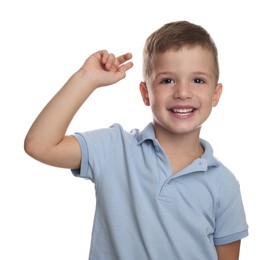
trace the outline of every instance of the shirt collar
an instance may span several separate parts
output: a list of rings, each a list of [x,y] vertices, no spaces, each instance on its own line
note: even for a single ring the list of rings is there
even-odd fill
[[[149,140],[155,141],[156,137],[155,136],[154,128],[152,123],[149,123],[143,130],[139,132],[138,136],[137,140],[138,138],[138,143],[139,145],[143,143],[144,141]]]
[[[200,139],[200,142],[204,149],[204,154],[199,159],[206,161],[207,166],[210,167],[215,167],[219,166],[220,162],[214,157],[213,153],[213,149],[210,143],[203,139]],[[154,128],[152,123],[149,123],[143,130],[138,133],[138,143],[139,145],[148,140],[151,140],[153,143],[154,144],[158,143],[155,136]]]
[[[201,158],[206,160],[207,162],[208,167],[216,167],[220,165],[220,162],[214,157],[213,153],[213,149],[210,143],[203,139],[200,139],[200,142],[204,149],[204,152]]]

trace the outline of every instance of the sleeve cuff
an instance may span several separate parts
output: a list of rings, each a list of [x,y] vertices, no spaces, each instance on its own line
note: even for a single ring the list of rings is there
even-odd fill
[[[81,161],[80,168],[78,169],[71,169],[72,172],[74,176],[89,179],[93,179],[91,178],[90,177],[88,164],[88,147],[86,142],[84,138],[81,134],[77,134],[78,133],[74,134],[75,139],[76,138],[80,145],[81,149]]]
[[[214,238],[214,244],[217,245],[222,245],[227,244],[240,240],[245,237],[248,236],[248,230],[246,230],[235,234],[223,237],[218,238]]]

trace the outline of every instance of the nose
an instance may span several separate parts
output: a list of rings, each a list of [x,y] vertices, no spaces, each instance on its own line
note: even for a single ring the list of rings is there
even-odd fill
[[[191,84],[183,83],[179,82],[181,83],[175,85],[174,96],[175,99],[179,99],[184,100],[192,98],[193,94],[192,95],[192,91],[191,88],[193,87],[189,85]]]

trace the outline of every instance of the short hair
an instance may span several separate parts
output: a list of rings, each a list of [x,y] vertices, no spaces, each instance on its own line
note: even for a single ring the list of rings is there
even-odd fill
[[[171,22],[164,25],[160,28],[152,33],[146,40],[144,47],[143,54],[143,76],[144,80],[152,75],[154,60],[157,54],[163,53],[168,50],[178,50],[184,47],[188,47],[200,46],[209,50],[212,54],[214,59],[215,71],[215,77],[217,82],[219,78],[219,70],[218,53],[217,48],[212,38],[208,32],[202,27],[198,25],[191,23],[187,21],[177,21],[175,22]]]

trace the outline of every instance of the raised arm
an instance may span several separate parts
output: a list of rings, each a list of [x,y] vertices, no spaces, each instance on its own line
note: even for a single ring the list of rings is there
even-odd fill
[[[77,168],[80,166],[81,156],[80,148],[78,143],[74,137],[65,135],[69,124],[80,107],[96,88],[110,85],[117,82],[126,76],[126,72],[134,65],[129,61],[133,56],[129,53],[116,57],[112,54],[110,54],[105,50],[101,50],[93,54],[86,60],[84,64],[67,82],[49,102],[37,117],[26,136],[24,144],[24,148],[27,154],[40,161],[47,164],[59,167],[68,168]]]

